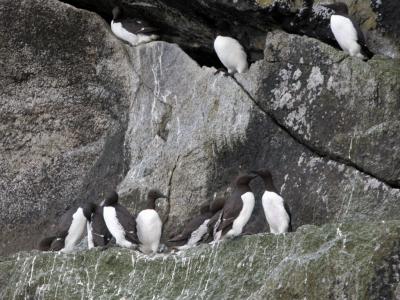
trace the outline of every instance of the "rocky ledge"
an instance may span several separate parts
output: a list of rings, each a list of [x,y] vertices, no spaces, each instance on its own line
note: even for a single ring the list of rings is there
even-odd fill
[[[23,252],[0,260],[0,299],[195,299],[387,299],[394,299],[400,296],[399,274],[400,266],[400,222],[375,222],[359,224],[330,224],[319,227],[307,225],[299,228],[297,232],[278,236],[263,234],[244,237],[229,241],[225,241],[213,246],[205,245],[180,253],[149,257],[131,250],[116,248],[101,251],[97,249],[69,254],[29,252]]]
[[[215,68],[201,65],[182,49],[193,46],[190,31],[178,32],[169,39],[183,45],[159,41],[133,48],[121,42],[110,31],[109,26],[99,15],[53,0],[5,1],[0,4],[0,108],[0,224],[2,228],[0,235],[0,298],[83,298],[104,299],[136,296],[140,298],[241,298],[320,299],[331,298],[388,299],[398,297],[399,241],[400,224],[397,220],[400,213],[400,135],[400,61],[379,54],[366,62],[353,58],[318,40],[277,30],[276,22],[265,31],[257,29],[256,58],[248,73],[231,78],[215,73]],[[118,189],[122,203],[134,213],[143,208],[145,195],[150,188],[157,187],[170,197],[167,207],[159,207],[164,223],[164,237],[182,228],[215,193],[225,191],[238,171],[269,166],[282,196],[292,208],[295,233],[279,236],[264,234],[268,230],[260,203],[262,183],[256,180],[251,186],[257,197],[256,209],[244,232],[260,234],[222,243],[214,247],[203,245],[184,253],[146,257],[133,251],[118,248],[78,252],[70,255],[34,251],[38,238],[53,231],[52,226],[69,207],[88,201],[100,202],[108,191]],[[199,47],[209,51],[213,24],[194,32],[205,33]],[[230,7],[228,15],[242,7],[227,1],[211,1],[213,13],[220,7]],[[176,5],[165,13],[170,16],[182,10],[177,1],[170,1]],[[103,1],[99,7],[108,12],[112,2]],[[174,19],[164,18],[160,23],[173,24]],[[185,24],[185,11],[176,17]],[[392,0],[379,7],[386,11]],[[195,10],[189,5],[188,17]],[[386,28],[382,20],[379,31]]]
[[[292,209],[294,227],[340,222],[363,222],[397,219],[400,213],[400,154],[400,102],[400,61],[377,55],[367,62],[347,56],[342,52],[315,39],[274,30],[263,36],[263,59],[252,64],[248,73],[231,78],[216,73],[213,67],[201,66],[177,45],[159,41],[133,48],[123,43],[112,34],[108,25],[98,15],[53,0],[16,2],[9,0],[0,13],[10,26],[0,28],[0,56],[7,62],[0,70],[1,100],[0,113],[1,127],[0,196],[1,254],[33,249],[44,232],[50,234],[54,223],[69,207],[85,201],[100,202],[106,193],[117,187],[122,203],[135,213],[144,207],[146,191],[156,186],[170,197],[169,205],[162,208],[165,236],[179,230],[215,192],[224,191],[240,170],[268,167],[272,170],[277,187]],[[245,230],[249,234],[268,230],[263,213],[258,207]],[[255,180],[252,188],[259,200],[263,184]]]

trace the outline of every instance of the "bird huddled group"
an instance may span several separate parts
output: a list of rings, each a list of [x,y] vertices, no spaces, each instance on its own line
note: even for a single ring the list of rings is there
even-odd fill
[[[155,203],[158,198],[169,198],[156,189],[151,189],[147,195],[147,208],[139,212],[135,218],[129,211],[129,210],[118,202],[119,196],[114,190],[107,198],[98,205],[90,202],[76,208],[71,209],[64,214],[56,228],[56,233],[49,237],[42,239],[39,243],[39,249],[46,251],[54,251],[71,252],[83,238],[86,230],[89,249],[99,246],[108,246],[113,238],[115,245],[127,248],[137,248],[144,253],[154,253],[158,250],[162,228],[162,223],[158,214],[155,209]]]
[[[359,26],[348,14],[348,8],[345,3],[337,2],[339,3],[320,5],[334,12],[330,17],[330,29],[337,43],[343,51],[352,56],[364,59],[369,58],[372,54],[367,47],[364,35]],[[155,40],[159,37],[156,35],[157,29],[149,25],[146,21],[135,18],[128,18],[123,16],[122,8],[116,7],[112,10],[113,16],[111,23],[112,32],[119,38],[135,46]],[[214,42],[214,49],[221,62],[227,69],[226,75],[232,75],[236,73],[245,73],[248,69],[247,55],[241,44],[234,38],[228,36],[216,35]]]
[[[182,250],[190,248],[202,243],[215,243],[225,239],[235,238],[243,234],[243,230],[253,214],[256,200],[254,194],[249,186],[250,182],[258,176],[263,180],[265,188],[261,201],[265,216],[271,233],[278,234],[292,231],[290,210],[274,185],[271,173],[268,169],[261,169],[235,177],[233,184],[233,189],[228,197],[216,197],[212,201],[201,206],[199,214],[188,221],[180,232],[173,233],[166,241],[166,247],[160,247],[160,243],[163,225],[160,217],[156,210],[155,201],[160,198],[169,199],[156,189],[150,190],[147,195],[147,207],[135,216],[130,213],[128,209],[118,202],[118,194],[114,191],[103,201],[99,205],[89,202],[84,205],[69,210],[62,218],[57,226],[56,233],[52,236],[43,238],[39,243],[39,249],[43,251],[59,251],[67,253],[73,251],[87,233],[88,248],[116,246],[138,250],[146,254],[152,254],[162,251],[161,248],[175,250]]]
[[[72,252],[87,232],[88,248],[99,247],[107,247],[114,244],[121,247],[137,249],[146,254],[155,253],[159,251],[163,225],[160,217],[155,208],[155,203],[158,198],[169,199],[155,188],[147,193],[147,207],[134,216],[123,205],[118,202],[118,194],[114,192],[98,205],[91,202],[68,211],[62,218],[58,225],[54,235],[42,239],[39,243],[39,249],[46,251]],[[265,189],[261,199],[265,217],[272,234],[279,234],[292,231],[290,210],[274,185],[272,176],[268,169],[260,169],[246,174],[238,175],[233,184],[233,189],[229,197],[223,198],[217,198],[201,207],[198,215],[190,220],[184,227],[182,231],[174,234],[166,239],[166,246],[171,249],[181,250],[195,246],[202,242],[210,242],[214,243],[224,239],[232,238],[242,235],[244,228],[253,214],[256,199],[249,185],[252,180],[258,176],[264,181]],[[365,39],[359,27],[348,15],[348,6],[342,2],[324,6],[334,11],[330,18],[330,28],[339,46],[350,55],[364,59],[368,57]],[[158,38],[156,34],[157,30],[142,19],[124,18],[122,9],[116,6],[112,12],[111,29],[116,36],[134,46],[152,41]],[[229,75],[246,72],[248,68],[247,56],[241,44],[234,38],[227,36],[217,35],[214,41],[214,49],[219,59],[226,68]]]

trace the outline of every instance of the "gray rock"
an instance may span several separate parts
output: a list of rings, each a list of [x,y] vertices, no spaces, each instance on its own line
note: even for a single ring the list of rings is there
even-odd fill
[[[265,59],[254,64],[248,74],[240,76],[240,80],[260,107],[269,113],[297,139],[314,151],[334,160],[344,162],[376,177],[394,187],[400,187],[400,137],[397,133],[400,129],[400,61],[377,57],[367,62],[346,56],[343,52],[336,50],[313,39],[277,32],[268,35],[265,50]]]
[[[0,254],[22,249],[32,249],[42,235],[51,233],[50,225],[69,207],[88,200],[95,201],[116,186],[124,172],[123,141],[127,120],[128,99],[133,91],[127,58],[120,42],[109,32],[102,19],[94,14],[54,1],[40,1],[31,0],[23,2],[3,1],[0,5],[0,17],[3,24],[0,28],[0,121],[0,147],[1,151],[0,170],[0,241]]]
[[[170,201],[157,203],[165,223],[163,238],[182,229],[184,223],[197,213],[202,204],[211,201],[215,192],[224,192],[237,174],[261,166],[271,168],[278,188],[292,208],[294,228],[302,225],[395,219],[399,216],[397,180],[398,176],[392,162],[387,163],[375,154],[381,151],[396,162],[396,136],[364,138],[365,131],[357,131],[367,147],[353,142],[350,158],[346,156],[353,132],[343,131],[343,143],[335,140],[327,147],[330,130],[319,130],[322,113],[337,112],[332,122],[343,122],[342,115],[348,118],[353,114],[358,126],[363,129],[378,125],[374,118],[361,118],[354,106],[358,99],[373,102],[376,82],[368,86],[340,81],[341,72],[357,78],[373,74],[382,78],[379,92],[387,98],[381,111],[361,106],[368,112],[388,116],[396,127],[397,62],[378,58],[366,63],[352,59],[317,40],[275,32],[268,36],[265,59],[253,65],[250,72],[234,79],[215,73],[215,68],[201,67],[176,45],[158,41],[132,49],[115,38],[101,19],[91,14],[53,1],[39,2],[31,0],[20,6],[10,2],[2,16],[9,18],[5,12],[16,11],[16,19],[34,24],[29,35],[18,32],[18,25],[0,33],[5,46],[0,49],[1,56],[8,56],[12,63],[2,70],[1,83],[5,88],[1,111],[5,135],[1,138],[3,160],[1,164],[1,224],[10,228],[2,232],[2,240],[8,242],[0,247],[4,253],[32,248],[38,236],[52,231],[47,225],[56,223],[59,215],[70,206],[89,199],[97,202],[118,184],[121,202],[135,213],[144,208],[146,192],[154,186],[170,196]],[[262,232],[268,229],[259,201],[263,186],[258,179],[251,183],[257,197],[257,208],[244,233]],[[295,89],[298,80],[300,95],[308,100],[295,102],[288,108],[279,110],[280,93],[286,89]],[[346,96],[351,96],[352,106],[335,94],[333,90],[335,84],[345,85]],[[315,111],[316,122],[302,123],[302,112]],[[324,74],[330,74],[330,66],[335,66],[330,84]],[[281,80],[283,69],[292,76],[290,80]],[[310,99],[319,99],[325,107],[318,107]],[[323,102],[320,95],[329,95],[333,101]],[[295,65],[303,69],[295,74]]]
[[[325,155],[292,136],[290,127],[286,128],[276,122],[275,118],[266,113],[234,79],[220,75],[213,75],[215,70],[197,65],[175,45],[157,42],[129,49],[133,66],[140,79],[140,86],[129,117],[129,123],[125,141],[130,159],[130,169],[119,187],[124,203],[137,212],[145,206],[145,192],[152,187],[158,187],[170,195],[170,214],[164,230],[166,235],[180,230],[186,221],[197,212],[202,203],[211,201],[214,193],[225,189],[239,172],[267,165],[272,169],[279,189],[292,208],[295,227],[305,224],[321,224],[334,221],[338,222],[387,219],[396,219],[400,209],[397,204],[400,195],[399,191],[347,163]],[[264,73],[256,68],[265,62],[258,62],[249,72],[238,77],[251,92],[262,82]],[[267,230],[259,201],[258,208],[245,231],[249,233]],[[316,54],[313,61],[304,58],[310,69],[320,67],[329,57],[328,52],[325,56]],[[325,45],[315,40],[305,39],[304,53],[310,44],[316,49]],[[262,184],[256,180],[252,186],[257,194],[257,198],[261,198]],[[283,50],[292,54],[301,43],[300,39]],[[282,45],[296,37],[280,34]],[[345,111],[348,106],[337,103],[335,109]],[[329,47],[330,51],[342,58],[346,56]],[[301,84],[307,86],[308,77],[303,77]],[[270,52],[279,51],[271,44]],[[325,137],[323,132],[313,140]],[[310,90],[311,96],[318,91]],[[268,92],[268,86],[263,86]]]

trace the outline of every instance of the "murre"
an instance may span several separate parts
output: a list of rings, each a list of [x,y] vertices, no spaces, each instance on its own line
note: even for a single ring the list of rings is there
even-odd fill
[[[249,186],[250,181],[258,175],[252,174],[247,174],[245,175],[239,175],[236,179],[234,189],[229,199],[227,199],[223,207],[222,212],[221,221],[217,229],[217,231],[214,237],[214,241],[218,241],[224,236],[229,238],[237,236],[241,234],[244,226],[246,225],[250,218],[255,204],[255,197]]]
[[[104,221],[109,231],[116,240],[116,244],[122,247],[129,248],[134,248],[138,243],[136,231],[136,223],[134,217],[125,207],[118,203],[118,195],[114,190],[107,198],[104,202],[103,207],[103,215]]]
[[[158,249],[160,241],[162,230],[162,222],[159,215],[155,209],[155,201],[160,198],[164,198],[168,199],[168,197],[164,195],[159,191],[155,189],[153,189],[148,192],[147,199],[147,207],[138,214],[136,219],[137,229],[137,234],[140,245],[139,250],[145,254],[156,253]]]
[[[228,74],[232,75],[236,73],[243,73],[248,70],[247,55],[242,46],[236,39],[226,36],[218,35],[214,41],[214,48],[216,53],[218,57],[222,63],[227,69]]]
[[[337,3],[324,5],[321,5],[325,7],[333,10],[334,14],[331,15],[330,20],[330,27],[335,38],[342,50],[349,54],[356,57],[363,59],[371,58],[373,54],[371,52],[367,47],[365,38],[363,33],[359,25],[349,17],[348,12],[348,8],[346,4],[341,2]]]
[[[159,37],[154,34],[157,30],[156,28],[152,27],[145,21],[140,19],[134,18],[124,18],[122,9],[117,6],[112,11],[113,16],[113,20],[111,22],[111,29],[114,34],[119,38],[129,43],[133,46],[136,46],[140,44],[147,43],[151,41],[155,40]]]
[[[39,249],[45,251],[59,251],[67,253],[72,252],[74,248],[79,242],[83,238],[87,222],[91,219],[91,215],[96,207],[92,202],[89,202],[84,205],[68,210],[61,218],[61,220],[57,227],[55,236],[53,236],[42,239],[39,243]]]
[[[266,219],[268,223],[270,228],[270,232],[274,234],[279,234],[292,231],[291,219],[291,215],[289,207],[287,204],[279,194],[273,182],[272,176],[269,170],[264,168],[251,172],[256,174],[262,178],[264,182],[265,186],[265,191],[262,197],[262,203]]]

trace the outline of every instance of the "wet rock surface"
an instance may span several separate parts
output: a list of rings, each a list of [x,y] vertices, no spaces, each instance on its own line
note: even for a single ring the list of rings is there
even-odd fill
[[[0,295],[2,299],[24,299],[29,298],[52,299],[188,299],[241,299],[245,298],[258,299],[317,299],[343,298],[352,299],[395,299],[399,289],[399,250],[400,225],[398,221],[385,223],[335,224],[320,226],[304,226],[294,233],[276,236],[269,234],[256,235],[223,242],[215,246],[205,245],[181,253],[149,257],[130,250],[115,248],[102,251],[96,249],[67,255],[54,253],[24,252],[5,258],[0,258]]]

